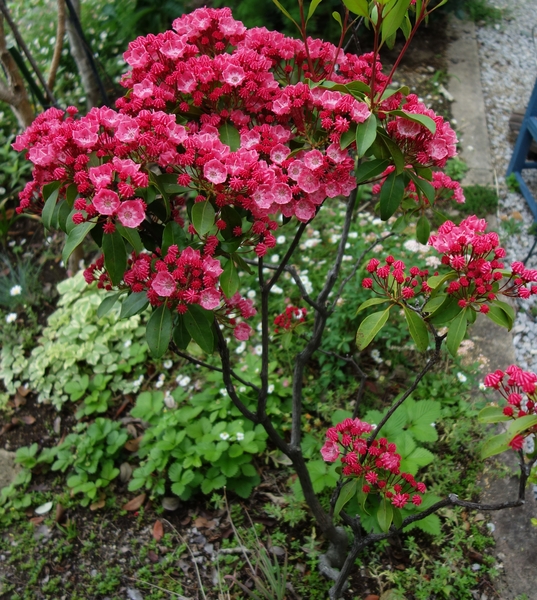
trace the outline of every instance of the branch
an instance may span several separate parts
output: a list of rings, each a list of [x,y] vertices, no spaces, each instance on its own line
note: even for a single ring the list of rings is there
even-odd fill
[[[56,41],[48,78],[48,85],[51,91],[54,87],[57,72],[60,62],[63,43],[66,28],[65,27],[65,5],[64,0],[57,0],[58,10],[58,18],[56,36]]]
[[[276,272],[267,284],[268,291],[276,284],[290,259],[299,243],[302,235],[306,228],[307,223],[301,223],[296,233],[294,238],[282,260],[280,264],[276,268]]]

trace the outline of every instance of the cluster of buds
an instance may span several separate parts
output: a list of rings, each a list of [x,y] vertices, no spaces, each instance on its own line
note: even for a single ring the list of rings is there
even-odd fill
[[[514,420],[529,415],[536,415],[537,395],[537,374],[530,372],[524,371],[519,367],[515,365],[511,365],[504,371],[498,370],[487,375],[484,380],[484,385],[498,391],[502,397],[506,400],[507,404],[503,409],[503,414]],[[513,450],[517,451],[522,449],[524,440],[529,434],[537,432],[537,426],[534,426],[519,434],[515,435],[509,444]]]
[[[500,260],[506,256],[505,250],[499,246],[499,237],[495,232],[485,233],[487,225],[485,220],[473,215],[462,221],[458,226],[447,220],[439,229],[437,235],[431,236],[429,242],[442,256],[441,263],[452,268],[457,277],[450,282],[446,290],[451,295],[458,299],[458,303],[461,308],[471,307],[482,313],[488,313],[490,308],[488,303],[494,301],[498,294],[525,298],[537,293],[537,286],[526,287],[527,282],[537,282],[537,270],[526,269],[522,263],[513,263],[508,280],[500,284],[506,274],[503,270],[504,264]]]
[[[422,502],[422,494],[426,492],[426,487],[423,483],[417,482],[411,474],[400,471],[401,456],[397,452],[396,445],[384,438],[368,443],[366,436],[373,430],[373,426],[357,418],[353,419],[348,418],[334,427],[328,429],[326,435],[326,441],[320,452],[326,462],[335,462],[340,456],[343,466],[342,475],[361,478],[361,491],[366,494],[376,493],[388,500],[397,508],[402,508],[409,502],[418,507]]]
[[[307,315],[307,309],[290,305],[285,310],[285,311],[275,317],[274,321],[275,327],[275,334],[280,333],[280,330],[288,331],[296,328],[301,323],[305,322]]]
[[[366,289],[372,289],[379,295],[387,297],[397,303],[410,300],[420,293],[426,294],[430,293],[431,289],[428,285],[426,279],[429,274],[428,270],[422,270],[415,266],[410,268],[407,276],[405,263],[401,260],[397,260],[391,255],[385,259],[385,264],[381,265],[381,262],[377,258],[372,258],[366,267],[366,271],[371,274],[371,277],[367,277],[362,280],[362,286]]]

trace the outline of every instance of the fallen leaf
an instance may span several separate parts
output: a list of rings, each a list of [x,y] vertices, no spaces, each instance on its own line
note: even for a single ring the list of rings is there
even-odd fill
[[[133,471],[132,467],[129,463],[125,462],[120,465],[120,479],[122,483],[125,483],[129,481],[131,477]]]
[[[175,511],[180,505],[180,500],[176,497],[164,497],[162,500],[162,506],[164,510],[171,511]]]
[[[153,537],[157,542],[161,540],[163,536],[164,532],[163,531],[163,526],[161,521],[157,520],[154,525],[153,528],[152,533]]]
[[[58,435],[60,434],[61,430],[61,417],[58,416],[54,421],[53,428],[55,434]]]
[[[29,519],[30,522],[35,526],[43,522],[45,518],[46,517],[41,516],[39,517],[34,517]]]
[[[135,511],[139,509],[143,504],[147,495],[144,493],[142,493],[131,500],[122,506],[123,511],[124,510],[131,511]]]
[[[105,498],[100,498],[99,500],[90,504],[90,510],[94,511],[104,507],[105,505]]]
[[[135,452],[138,450],[140,443],[143,438],[143,435],[134,439],[128,440],[125,444],[124,446],[127,451],[131,452]]]
[[[20,417],[20,420],[24,422],[24,423],[28,425],[32,425],[36,420],[36,418],[30,415],[28,415]]]
[[[277,496],[273,494],[268,492],[264,492],[264,495],[268,497],[271,501],[273,503],[280,506],[286,505],[288,502],[283,497]]]
[[[148,555],[149,560],[154,563],[158,562],[159,558],[157,554],[152,550],[149,550]]]
[[[65,510],[65,509],[59,502],[56,506],[56,509],[55,522],[60,523],[64,520]]]
[[[53,503],[51,500],[35,509],[35,513],[39,515],[42,515],[48,513],[52,509]]]
[[[216,525],[214,520],[209,521],[204,517],[201,516],[196,518],[194,522],[194,526],[198,528],[212,528]]]
[[[17,408],[26,404],[26,399],[22,395],[17,392],[14,399],[13,405]]]
[[[131,402],[131,398],[127,397],[123,402],[116,412],[115,417],[115,419],[119,419],[117,418],[123,413],[126,408]]]
[[[17,389],[17,393],[21,395],[22,397],[26,397],[30,391],[30,389],[24,386],[19,386]]]

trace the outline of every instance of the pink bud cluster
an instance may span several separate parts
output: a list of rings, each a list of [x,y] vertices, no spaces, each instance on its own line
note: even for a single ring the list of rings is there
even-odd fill
[[[379,259],[373,257],[366,266],[366,270],[372,277],[367,277],[362,280],[362,286],[366,289],[372,289],[379,295],[384,296],[398,303],[410,300],[420,293],[425,294],[430,293],[431,289],[428,285],[426,279],[429,273],[428,270],[422,270],[415,266],[410,268],[408,274],[406,272],[406,264],[401,260],[397,260],[391,255],[387,257],[382,265]]]
[[[353,476],[362,478],[362,493],[377,493],[387,499],[397,508],[402,508],[409,502],[418,507],[422,502],[422,494],[426,492],[426,486],[422,483],[418,483],[411,474],[400,472],[401,456],[397,453],[396,445],[385,438],[381,438],[368,444],[366,436],[373,430],[373,426],[356,418],[352,419],[348,418],[334,427],[328,429],[326,435],[326,441],[320,452],[326,462],[335,462],[340,456],[343,467],[342,473],[346,476]]]
[[[525,371],[516,365],[510,365],[505,371],[499,370],[488,374],[484,380],[484,385],[498,391],[503,398],[507,401],[507,405],[503,409],[503,413],[514,420],[529,415],[533,415],[537,414],[537,374]],[[522,450],[524,439],[532,433],[537,433],[537,425],[523,432],[514,436],[509,444],[514,451]]]
[[[435,193],[434,204],[436,205],[441,201],[445,199],[452,199],[459,203],[464,203],[465,201],[463,190],[459,182],[452,180],[450,177],[439,171],[432,172],[432,179],[429,183],[433,186]],[[421,193],[421,202],[416,189],[415,183],[411,180],[405,189],[405,197],[415,200],[417,204],[421,204],[424,208],[430,207],[430,203],[424,193]],[[386,180],[387,176],[395,170],[395,167],[389,166],[382,174],[383,178],[381,182],[374,185],[371,191],[375,194],[379,194]]]
[[[450,282],[446,289],[447,293],[458,299],[458,303],[461,308],[470,307],[486,314],[490,309],[488,303],[494,301],[498,294],[526,298],[537,292],[537,286],[525,287],[529,283],[537,282],[537,270],[527,270],[522,263],[513,263],[508,280],[502,283],[505,273],[503,272],[504,264],[500,260],[506,256],[505,250],[499,246],[499,238],[495,232],[485,233],[487,222],[473,215],[464,220],[457,226],[448,220],[438,229],[438,234],[430,237],[429,243],[442,255],[442,264],[450,267],[456,274],[456,278]]]
[[[305,322],[307,315],[307,309],[291,305],[286,307],[285,311],[275,317],[274,322],[276,326],[274,330],[276,333],[280,333],[280,330],[288,331],[295,328],[299,324]]]

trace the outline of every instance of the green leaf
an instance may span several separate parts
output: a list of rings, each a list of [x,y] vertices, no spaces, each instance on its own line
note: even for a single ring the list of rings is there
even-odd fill
[[[118,292],[108,296],[102,301],[97,310],[97,317],[100,318],[106,315],[112,308],[116,303],[119,297],[123,292]]]
[[[343,0],[343,4],[348,8],[350,12],[359,16],[363,17],[367,19],[369,18],[369,5],[367,0]]]
[[[405,306],[404,307],[404,313],[409,329],[411,335],[419,351],[424,352],[426,351],[429,344],[429,336],[427,327],[425,323],[419,315]]]
[[[88,233],[95,227],[97,223],[92,221],[80,224],[73,228],[67,237],[62,254],[62,259],[65,265],[67,265],[68,260],[74,250],[81,244]]]
[[[212,328],[212,323],[208,322],[206,314],[209,311],[206,311],[197,305],[189,305],[188,310],[183,316],[184,321],[187,330],[193,339],[206,353],[210,354],[214,351],[215,343],[214,334]]]
[[[357,129],[355,126],[351,126],[348,130],[341,135],[340,140],[340,148],[343,149],[347,148],[348,146],[356,140]]]
[[[299,30],[300,31],[301,29],[297,22],[296,22],[290,14],[285,8],[279,1],[280,0],[272,0],[273,2],[286,17],[292,21]]]
[[[416,226],[416,237],[417,241],[424,245],[428,242],[430,234],[430,222],[426,216],[422,215],[419,219]]]
[[[456,356],[459,347],[465,335],[467,327],[467,322],[466,309],[463,309],[458,316],[453,319],[449,326],[446,342],[448,349],[452,356]]]
[[[156,358],[161,357],[168,349],[172,334],[173,317],[170,309],[164,303],[152,313],[148,321],[146,329],[146,338],[151,355]]]
[[[67,201],[61,200],[57,205],[53,217],[53,221],[52,226],[57,227],[66,233],[67,233],[67,225],[68,219],[71,214],[71,210],[68,205]]]
[[[148,306],[149,302],[147,298],[147,293],[144,291],[140,292],[132,293],[123,301],[121,308],[120,315],[120,319],[127,318],[135,315],[140,313]]]
[[[413,181],[416,186],[425,196],[430,204],[434,204],[435,196],[435,190],[433,186],[429,182],[422,178],[414,176],[412,173],[409,173]]]
[[[387,499],[383,499],[380,503],[377,512],[377,520],[382,531],[384,532],[388,532],[392,522],[393,518],[393,506]]]
[[[509,331],[512,328],[515,317],[515,312],[513,308],[507,303],[499,300],[495,300],[492,304],[490,308],[496,307],[503,311],[506,318],[506,325],[499,324],[506,327]]]
[[[356,179],[358,184],[363,183],[372,179],[383,173],[385,170],[392,162],[388,159],[376,159],[362,163],[356,170]]]
[[[340,25],[341,28],[343,28],[343,24],[339,12],[335,11],[333,13],[332,11],[332,16],[336,22]],[[298,28],[298,25],[297,26]]]
[[[386,310],[374,313],[366,318],[360,325],[356,335],[356,341],[358,349],[362,350],[369,345],[369,344],[374,338],[386,323],[388,318],[391,306],[386,309]]]
[[[239,149],[240,145],[240,135],[237,129],[231,125],[227,120],[221,125],[219,129],[219,133],[220,141],[224,144],[230,147],[230,151],[234,152]]]
[[[215,211],[210,201],[205,201],[193,204],[191,216],[194,227],[198,235],[202,236],[208,233],[214,225],[215,219]]]
[[[379,130],[379,134],[376,138],[384,144],[389,153],[391,157],[396,170],[395,169],[396,174],[400,174],[404,171],[406,162],[403,154],[401,150],[397,144],[392,140],[393,139],[381,130]]]
[[[60,188],[63,182],[54,182],[48,184],[43,187],[42,194],[45,201],[41,216],[42,222],[44,226],[47,230],[50,230],[52,226],[52,220],[58,197]]]
[[[226,223],[226,228],[220,232],[225,240],[230,240],[231,243],[237,241],[240,243],[239,239],[234,235],[233,231],[235,227],[242,227],[242,221],[241,217],[237,211],[232,206],[227,205],[221,208],[220,218]]]
[[[377,133],[377,121],[375,115],[371,114],[369,118],[364,122],[357,125],[356,134],[356,144],[358,157],[362,158],[373,143],[375,141]]]
[[[182,315],[178,315],[178,322],[173,332],[173,340],[177,346],[181,350],[185,350],[188,346],[191,340],[191,336],[187,329]]]
[[[389,115],[396,115],[406,119],[424,126],[433,134],[437,133],[436,132],[436,124],[434,120],[426,115],[420,114],[410,113],[403,110],[393,110],[395,111],[390,111]]]
[[[403,23],[407,11],[410,4],[410,0],[397,0],[390,11],[385,15],[383,17],[381,28],[382,40],[385,40],[397,32]]]
[[[454,296],[440,295],[440,297],[444,297],[444,301],[442,304],[428,319],[433,325],[441,325],[449,323],[464,310],[459,306],[457,300]]]
[[[334,519],[338,516],[343,508],[351,499],[356,493],[358,480],[356,479],[352,479],[344,484],[341,489],[334,508]]]
[[[484,444],[481,451],[481,456],[483,459],[502,453],[510,448],[509,443],[512,439],[513,435],[506,433],[501,433],[503,434],[496,435],[487,440]]]
[[[528,415],[518,418],[510,423],[508,427],[507,433],[509,434],[511,439],[516,435],[527,430],[533,426],[537,425],[537,415]]]
[[[182,251],[186,246],[186,234],[183,228],[179,224],[174,221],[170,221],[165,226],[162,239],[162,253],[165,254],[170,246],[175,245]]]
[[[480,411],[477,418],[479,422],[484,423],[496,423],[510,420],[510,417],[504,414],[502,408],[497,406],[487,406]]]
[[[489,312],[485,315],[492,321],[508,330],[510,330],[512,326],[512,322],[507,314],[502,307],[492,303],[489,307]]]
[[[362,311],[369,307],[387,302],[390,299],[382,298],[372,298],[365,301],[361,304],[357,310],[356,315],[357,315]]]
[[[127,264],[127,256],[124,241],[117,228],[113,233],[103,235],[103,241],[102,248],[105,259],[105,267],[109,275],[113,285],[118,285],[124,276]]]
[[[385,221],[393,215],[399,207],[404,195],[405,187],[404,178],[396,174],[396,172],[392,172],[388,176],[382,187],[380,194],[380,218]]]
[[[311,0],[310,4],[306,21],[306,25],[310,19],[313,15],[317,7],[320,3],[323,0]]]
[[[233,260],[233,257],[230,257],[227,262],[221,275],[219,280],[221,289],[227,298],[230,298],[238,291],[240,282],[238,272]]]
[[[137,229],[125,227],[119,223],[116,223],[116,230],[118,231],[122,238],[126,240],[131,246],[136,253],[140,253],[145,249]]]

